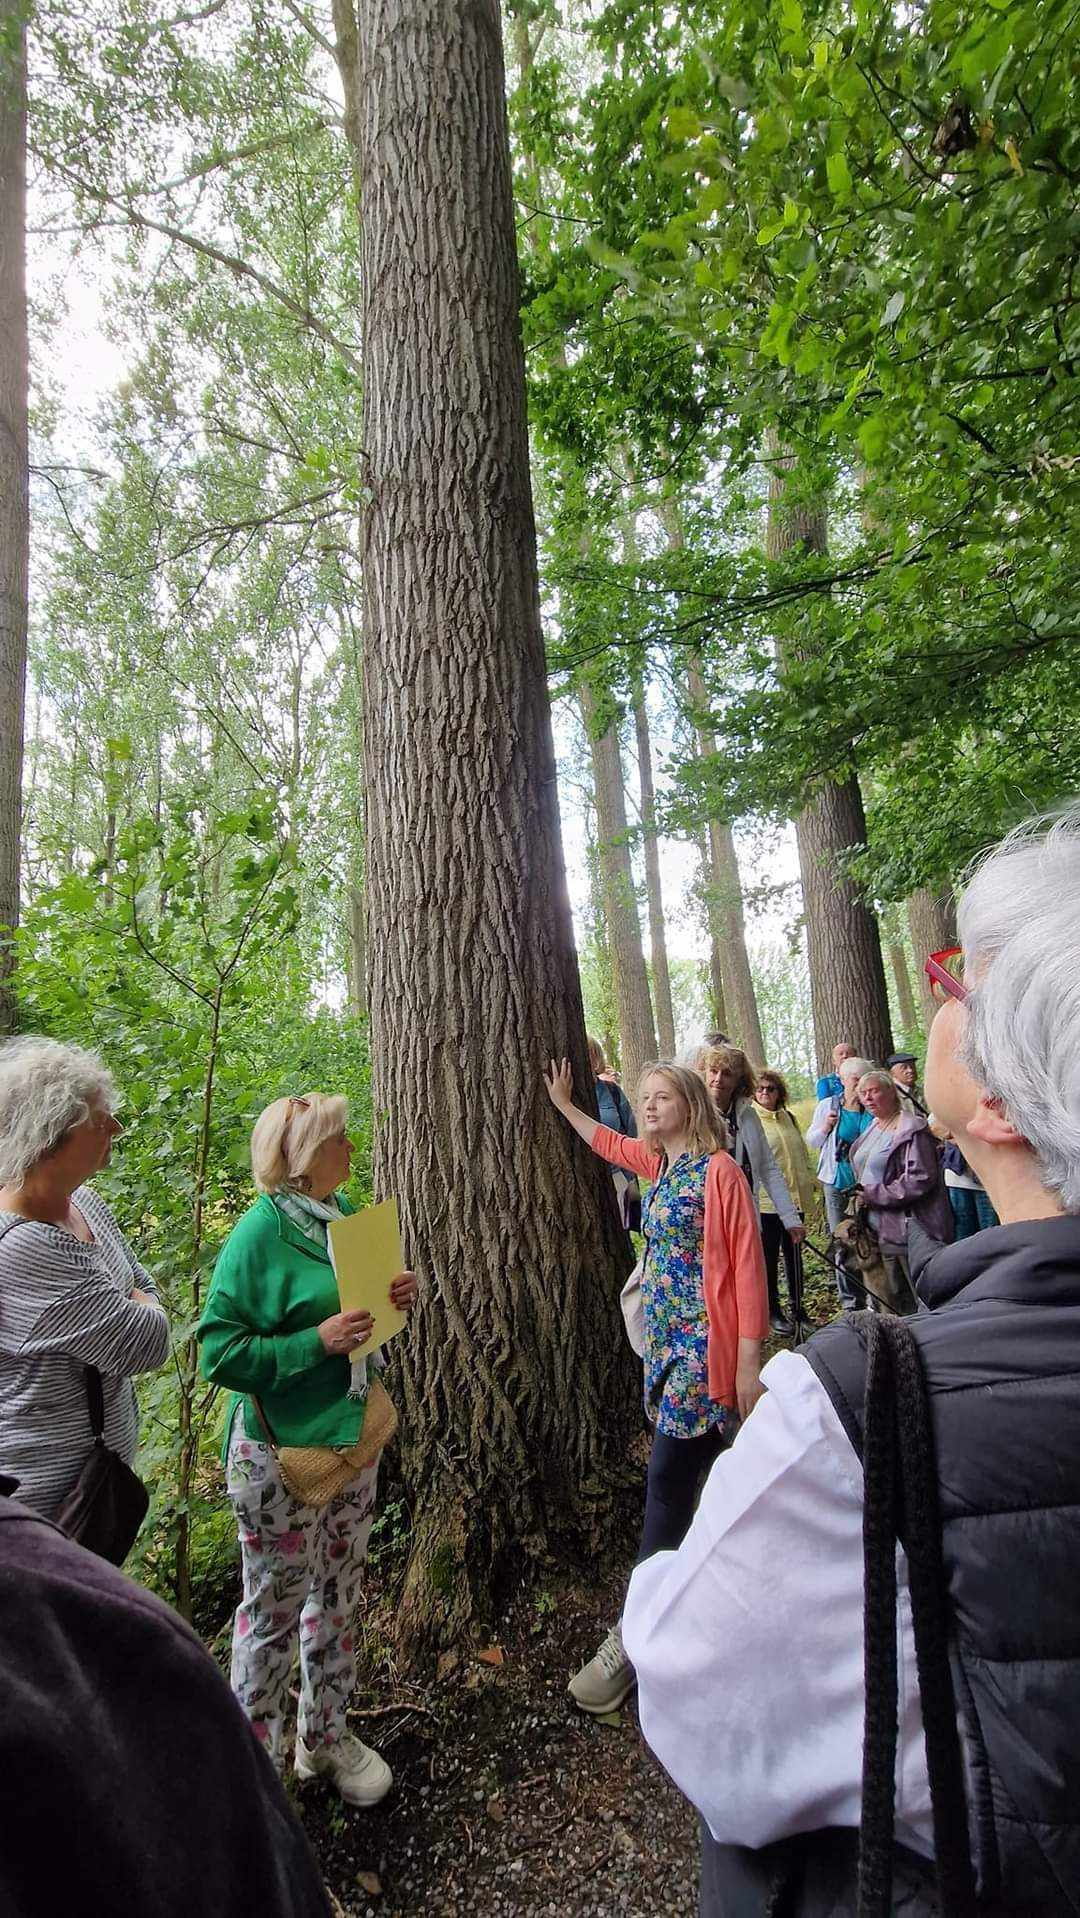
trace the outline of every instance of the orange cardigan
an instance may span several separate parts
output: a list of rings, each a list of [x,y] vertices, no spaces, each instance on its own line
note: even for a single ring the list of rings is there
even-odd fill
[[[739,1340],[766,1338],[769,1327],[765,1266],[758,1215],[747,1179],[727,1152],[711,1154],[705,1178],[702,1280],[708,1323],[707,1366],[709,1396],[730,1408],[736,1405],[735,1384]],[[654,1182],[662,1171],[662,1161],[640,1140],[629,1138],[598,1124],[591,1147],[602,1159]]]

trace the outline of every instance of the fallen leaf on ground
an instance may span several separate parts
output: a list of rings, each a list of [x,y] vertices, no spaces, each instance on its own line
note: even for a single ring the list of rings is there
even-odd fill
[[[460,1653],[450,1650],[441,1654],[438,1660],[436,1670],[436,1679],[439,1683],[451,1675],[457,1668],[460,1662]]]
[[[502,1822],[506,1815],[504,1803],[497,1797],[493,1797],[488,1800],[486,1808],[489,1818],[496,1822]]]
[[[380,1896],[382,1892],[381,1880],[376,1873],[365,1871],[361,1871],[356,1874],[356,1884],[370,1896]]]
[[[476,1655],[479,1661],[492,1666],[498,1667],[504,1664],[504,1654],[501,1648],[497,1646],[493,1646],[480,1651]]]

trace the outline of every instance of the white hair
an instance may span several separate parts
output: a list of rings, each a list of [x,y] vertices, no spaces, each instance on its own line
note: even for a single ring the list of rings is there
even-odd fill
[[[860,1079],[874,1069],[874,1062],[858,1056],[853,1056],[841,1062],[837,1069],[837,1076],[843,1081],[853,1076]]]
[[[974,868],[957,910],[967,983],[973,982],[962,1053],[965,1064],[982,1087],[1000,1102],[1005,1115],[1032,1148],[1045,1186],[1069,1212],[1080,1212],[1080,801],[1058,812],[1029,821],[1014,831]]]
[[[882,1089],[889,1089],[900,1098],[900,1090],[888,1069],[874,1066],[862,1073],[859,1079],[857,1089],[861,1097],[862,1087],[868,1084],[875,1085]]]
[[[113,1110],[118,1095],[114,1080],[98,1055],[81,1047],[40,1036],[23,1036],[0,1043],[0,1186],[19,1188],[37,1163],[56,1149],[73,1127],[86,1121],[95,1108]]]

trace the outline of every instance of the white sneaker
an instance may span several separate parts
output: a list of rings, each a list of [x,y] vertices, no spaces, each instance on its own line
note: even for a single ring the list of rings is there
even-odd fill
[[[295,1771],[299,1780],[307,1782],[317,1777],[324,1777],[333,1784],[345,1802],[355,1807],[370,1807],[382,1800],[391,1788],[393,1777],[390,1767],[380,1755],[352,1735],[346,1735],[339,1743],[311,1748],[298,1735],[296,1743]]]
[[[625,1652],[619,1626],[615,1626],[608,1634],[596,1653],[569,1682],[568,1690],[577,1705],[583,1710],[594,1715],[603,1715],[616,1710],[636,1682],[634,1670]]]

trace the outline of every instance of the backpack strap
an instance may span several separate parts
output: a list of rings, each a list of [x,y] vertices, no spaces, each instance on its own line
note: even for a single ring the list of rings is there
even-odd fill
[[[866,1697],[857,1918],[888,1918],[892,1911],[898,1699],[896,1632],[896,1539],[901,1538],[907,1554],[919,1685],[933,1817],[936,1869],[942,1918],[969,1918],[976,1908],[965,1788],[949,1649],[950,1621],[941,1539],[937,1470],[927,1391],[917,1344],[903,1318],[869,1315],[866,1330],[867,1365],[863,1431],[864,1497],[864,1660]]]

